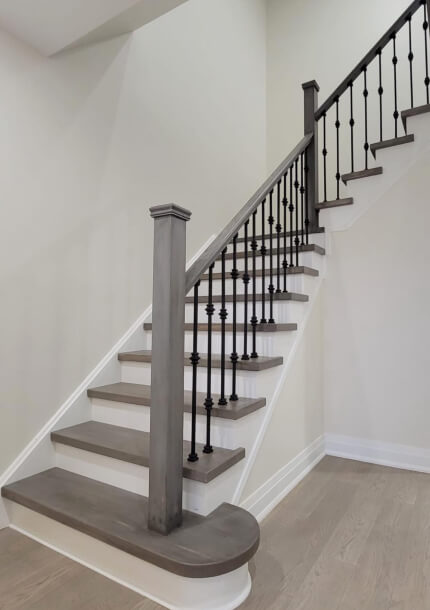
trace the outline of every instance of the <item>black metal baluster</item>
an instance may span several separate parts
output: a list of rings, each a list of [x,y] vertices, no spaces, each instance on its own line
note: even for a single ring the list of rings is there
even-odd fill
[[[284,224],[283,257],[283,264],[282,262],[283,270],[283,292],[286,293],[287,291],[287,270],[288,266],[287,251],[287,212],[288,202],[287,193],[287,189],[288,169],[283,178],[284,184],[283,208],[284,210]],[[292,240],[292,233],[290,230],[290,240]]]
[[[336,165],[337,171],[336,169],[337,192],[337,199],[341,198],[340,197],[340,177],[341,179],[340,172],[340,136],[339,131],[340,127],[339,112],[339,98],[337,97],[335,102],[336,104],[336,120],[335,124],[336,130],[336,152],[337,158]]]
[[[280,248],[281,240],[280,238],[282,229],[281,218],[281,181],[278,181],[277,186],[277,222],[276,226],[277,240],[277,284],[276,293],[281,293],[280,285],[281,263],[281,255]],[[286,227],[283,232],[286,233]]]
[[[415,107],[414,106],[414,98],[413,75],[413,64],[414,56],[412,46],[412,15],[409,15],[407,19],[408,23],[409,41],[409,52],[408,57],[410,69],[410,88],[411,104],[411,108]]]
[[[225,274],[225,257],[227,250],[227,248],[222,251],[222,300],[220,312],[219,316],[221,320],[221,386],[220,397],[218,403],[221,407],[227,405],[227,401],[225,395],[225,325],[227,316],[226,303],[226,294],[225,283],[226,279]]]
[[[304,205],[304,195],[305,191],[304,186],[304,153],[302,153],[300,157],[300,189],[301,211],[301,216],[300,220],[301,230],[301,246],[303,246],[305,242],[305,229],[304,218],[305,214]]]
[[[364,82],[364,88],[363,93],[365,108],[364,127],[365,125],[365,140],[364,144],[365,158],[365,169],[368,170],[368,154],[369,150],[368,133],[368,97],[369,93],[367,85],[367,66],[363,66]]]
[[[248,257],[248,234],[249,220],[247,220],[244,225],[245,253],[244,263],[245,269],[243,276],[244,292],[244,346],[243,353],[241,359],[244,360],[249,360],[248,347],[248,295],[250,278],[249,274]]]
[[[269,239],[270,261],[270,271],[269,294],[269,302],[270,306],[269,315],[269,324],[273,324],[275,322],[273,316],[273,296],[275,288],[273,282],[273,227],[274,223],[273,210],[273,189],[270,193],[269,208],[269,215],[268,219],[269,229]]]
[[[233,301],[232,324],[232,351],[231,355],[232,371],[232,391],[230,397],[230,401],[237,401],[238,397],[236,391],[236,375],[238,358],[237,347],[237,339],[236,335],[237,327],[237,280],[239,276],[239,273],[237,269],[237,240],[238,236],[237,233],[233,239],[233,268],[231,272],[233,287]]]
[[[429,69],[428,46],[428,35],[429,23],[428,19],[429,17],[427,13],[427,4],[426,0],[423,0],[424,18],[423,26],[425,42],[425,60],[426,76],[424,82],[426,89],[426,100],[428,105],[430,102],[430,93],[429,88],[430,84]]]
[[[298,159],[296,159],[295,164],[295,180],[294,184],[295,190],[295,206],[296,210],[295,217],[295,242],[296,262],[296,266],[299,267],[299,246],[300,242],[299,235],[299,192],[298,169]]]
[[[380,136],[380,141],[383,142],[383,92],[384,92],[382,84],[382,49],[378,49],[377,54],[378,58],[379,70],[379,89],[378,87],[379,102]]]
[[[309,168],[308,163],[308,151],[306,148],[305,153],[305,225],[306,241],[306,245],[310,244],[309,243],[309,223],[310,225],[309,216],[309,207],[308,186],[309,182],[308,181]],[[319,214],[319,211],[316,213]]]
[[[290,200],[288,209],[290,214],[290,257],[290,267],[294,267],[294,220],[293,216],[294,212],[293,189],[293,184],[294,180],[293,173],[294,164],[290,168]]]
[[[214,452],[211,443],[211,416],[214,403],[212,396],[211,381],[212,383],[212,318],[215,312],[215,308],[213,302],[213,276],[214,262],[209,268],[208,291],[208,302],[206,308],[208,323],[207,348],[207,391],[204,404],[206,411],[206,442],[203,451],[206,455]]]
[[[193,316],[193,349],[190,358],[192,365],[192,402],[191,425],[191,450],[188,457],[188,461],[195,462],[199,459],[196,450],[196,427],[197,405],[197,371],[200,358],[198,351],[198,297],[200,281],[199,281],[194,285]]]
[[[350,118],[349,125],[350,123],[351,151],[351,172],[354,173],[354,124],[355,126],[353,107],[353,84],[352,81],[349,85],[350,93]]]
[[[253,286],[252,297],[252,316],[251,320],[252,330],[252,347],[251,358],[257,358],[258,354],[256,350],[256,329],[258,321],[256,313],[256,252],[258,247],[256,237],[256,219],[257,211],[254,211],[252,217],[252,239],[251,243],[253,268],[252,271]]]
[[[396,35],[395,32],[392,36],[393,44],[393,59],[392,59],[394,75],[394,106],[395,106],[393,115],[395,123],[395,138],[399,137],[398,136],[398,121],[399,117],[398,106],[398,96],[397,73],[397,69],[398,59],[396,51]]]
[[[328,155],[326,140],[326,112],[323,115],[323,148],[322,152],[323,158],[323,177],[324,197],[324,202],[327,202],[327,153]]]
[[[261,205],[261,213],[262,235],[262,244],[260,249],[262,260],[262,288],[261,292],[262,304],[262,316],[260,322],[262,324],[266,324],[267,320],[265,314],[265,298],[266,284],[265,279],[266,267],[266,263],[265,259],[267,251],[265,244],[265,206],[266,200],[264,199]]]

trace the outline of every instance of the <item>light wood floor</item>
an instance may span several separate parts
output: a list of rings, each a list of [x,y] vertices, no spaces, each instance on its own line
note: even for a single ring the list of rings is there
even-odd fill
[[[262,545],[252,565],[253,591],[240,610],[430,610],[430,475],[409,472],[327,457],[304,480],[269,516],[262,525]],[[137,595],[9,529],[0,531],[0,610],[161,610],[160,606]]]

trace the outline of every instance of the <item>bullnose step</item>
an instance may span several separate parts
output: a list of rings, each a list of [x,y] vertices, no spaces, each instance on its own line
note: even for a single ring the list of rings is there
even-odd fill
[[[283,357],[278,356],[270,357],[260,356],[257,358],[251,358],[248,360],[241,360],[239,359],[236,366],[237,370],[256,371],[260,371],[275,367],[283,364]],[[136,351],[120,353],[118,356],[119,361],[123,362],[152,363],[152,350],[138,350]],[[221,368],[221,355],[212,355],[211,360],[211,364],[212,368]],[[199,367],[208,367],[208,359],[206,354],[199,354],[200,359],[198,363]],[[184,354],[184,366],[192,366],[191,359],[191,353]],[[228,354],[225,356],[225,369],[232,369],[232,363]]]
[[[150,433],[103,423],[95,421],[90,421],[60,430],[51,433],[51,441],[137,465],[147,467],[149,466],[149,455]],[[191,448],[190,441],[183,441],[183,477],[189,479],[203,483],[208,483],[244,458],[246,451],[242,448],[232,450],[214,447],[214,452],[209,455],[202,452],[204,445],[197,443],[197,450],[199,454],[199,460],[192,463],[187,460]]]
[[[254,517],[242,509],[225,503],[206,517],[185,511],[183,515],[183,525],[167,537],[148,530],[148,498],[57,468],[53,468],[2,488],[2,496],[7,499],[92,537],[111,546],[175,574],[191,578],[208,578],[228,573],[247,563],[255,553],[259,544],[259,527]]]
[[[147,385],[122,382],[112,384],[90,389],[86,392],[90,398],[100,399],[109,401],[151,407],[151,387]],[[214,403],[211,413],[212,417],[235,420],[238,420],[262,408],[266,405],[266,398],[240,398],[236,401],[230,401],[224,406],[218,405],[220,394],[213,394],[212,396]],[[206,398],[206,394],[201,392],[197,392],[197,413],[201,415],[206,415],[206,410],[204,404]],[[192,395],[191,391],[184,391],[184,411],[191,414],[192,406]]]

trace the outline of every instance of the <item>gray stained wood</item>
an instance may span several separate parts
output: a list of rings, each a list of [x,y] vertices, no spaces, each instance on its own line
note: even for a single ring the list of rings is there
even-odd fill
[[[286,301],[305,302],[309,301],[309,296],[303,294],[291,292],[283,292],[279,293],[273,293],[273,301]],[[222,295],[213,295],[212,299],[212,303],[222,303]],[[197,302],[205,304],[208,302],[208,295],[200,295]],[[245,302],[245,294],[239,294],[235,297],[237,302]],[[188,296],[184,299],[186,304],[190,304],[194,303],[194,296]],[[233,295],[225,295],[225,302],[233,302]],[[256,301],[262,301],[263,296],[262,294],[256,294]],[[267,305],[269,302],[269,295],[268,293],[264,295]],[[251,303],[253,297],[248,294],[248,302]]]
[[[322,210],[331,208],[336,207],[340,207],[344,206],[351,205],[354,203],[353,198],[344,198],[342,199],[332,200],[319,203],[315,206],[317,210]]]
[[[258,323],[256,326],[256,333],[265,332],[283,332],[296,331],[298,327],[297,323]],[[212,323],[212,332],[221,332],[223,326],[219,323]],[[198,331],[208,331],[208,323],[198,323]],[[184,328],[185,332],[193,331],[194,326],[193,323],[185,323]],[[243,323],[237,323],[236,328],[237,332],[244,332],[245,327]],[[225,331],[230,333],[233,329],[233,325],[229,323],[225,323]],[[144,323],[144,330],[152,332],[152,323]],[[250,323],[247,325],[248,333],[252,333],[252,326]]]
[[[148,385],[120,382],[116,383],[89,389],[87,393],[90,398],[97,398],[106,400],[143,406],[151,406],[151,387]],[[219,406],[218,401],[221,395],[213,394],[214,406],[213,404],[211,416],[227,419],[237,420],[265,406],[266,402],[266,398],[240,398],[236,401],[228,401],[227,405],[223,406]],[[197,414],[206,415],[206,410],[204,406],[204,402],[206,398],[206,393],[197,392]],[[184,410],[189,413],[192,409],[192,395],[191,391],[185,391],[184,396]]]
[[[407,124],[407,119],[410,117],[419,115],[430,112],[430,104],[427,104],[413,108],[407,109],[401,112],[401,116],[402,120],[405,130],[406,130]]]
[[[383,168],[381,167],[370,168],[370,169],[353,172],[342,175],[342,180],[346,185],[349,181],[380,175],[383,173]]]
[[[315,277],[319,276],[319,270],[306,266],[298,266],[296,267],[288,267],[286,275],[305,275]],[[274,268],[272,272],[275,280],[279,273],[279,277],[283,279],[284,272],[284,268]],[[213,280],[222,280],[222,272],[213,272],[212,276]],[[256,277],[261,277],[263,273],[262,269],[256,269]],[[201,281],[209,281],[209,274],[202,275]],[[239,281],[243,279],[244,272],[240,271],[239,274]],[[270,277],[270,270],[268,276],[267,270],[265,270],[265,275],[267,278]],[[227,279],[231,279],[230,278],[227,273]],[[275,244],[275,237],[274,242]]]
[[[247,562],[255,553],[259,544],[259,526],[253,517],[243,509],[224,503],[206,517],[185,511],[183,515],[183,525],[167,536],[148,530],[147,525],[148,502],[146,498],[57,468],[54,468],[2,488],[2,496],[132,555],[179,575],[194,578],[212,577],[232,571]]]
[[[414,142],[414,134],[404,136],[390,139],[374,143],[370,145],[370,149],[375,159],[376,157],[376,151],[379,150],[405,144]]]
[[[325,233],[325,227],[315,227],[313,228],[309,228],[309,235],[316,234]],[[279,235],[282,240],[284,236],[289,237],[292,235],[295,237],[296,233],[295,231],[289,231],[285,232],[281,232]],[[237,243],[245,243],[245,238],[243,237],[237,237]],[[274,228],[273,233],[273,241],[277,240],[277,234]],[[262,240],[263,236],[260,234],[254,238],[258,241]],[[267,232],[264,237],[267,242],[270,236]],[[248,235],[248,242],[251,242],[251,237]]]
[[[320,255],[325,255],[325,249],[317,244],[310,244],[306,245],[300,245],[298,249],[299,253],[308,252],[314,252]],[[274,258],[277,254],[284,254],[284,253],[288,255],[296,253],[296,248],[294,245],[292,249],[289,245],[285,250],[283,247],[279,249],[275,248],[273,250],[273,254]],[[228,252],[225,256],[225,260],[232,260],[234,255],[233,252]],[[245,251],[237,252],[237,259],[245,258]],[[261,257],[261,250],[256,250],[256,257]],[[216,260],[221,262],[221,257]],[[268,251],[265,255],[268,256]],[[248,254],[249,257],[249,251]]]
[[[275,367],[283,364],[283,357],[272,357],[258,356],[260,357],[247,360],[239,360],[236,365],[237,370],[256,371],[260,371]],[[138,351],[120,353],[117,358],[121,361],[143,363],[152,363],[152,350],[136,350]],[[212,368],[221,368],[221,355],[212,355],[211,360],[211,364]],[[199,367],[208,367],[208,360],[206,354],[199,354],[200,359],[198,363]],[[193,366],[190,359],[191,353],[184,354],[184,366]],[[225,359],[225,369],[232,369],[232,364],[228,355]]]
[[[428,552],[430,541],[430,475],[399,470],[336,458],[326,457],[261,524],[261,546],[250,566],[253,582],[251,595],[239,610],[430,610],[430,566]],[[6,610],[59,610],[58,596],[61,591],[61,610],[163,610],[159,606],[67,559],[12,530],[6,529],[0,532],[0,608]]]
[[[50,433],[52,441],[58,443],[145,467],[149,467],[150,433],[93,421],[86,422]],[[202,452],[204,445],[197,444],[199,460],[193,463],[186,461],[191,449],[191,443],[183,440],[183,477],[204,483],[208,483],[244,458],[246,452],[242,447],[233,450],[215,447],[213,453],[207,454]]]

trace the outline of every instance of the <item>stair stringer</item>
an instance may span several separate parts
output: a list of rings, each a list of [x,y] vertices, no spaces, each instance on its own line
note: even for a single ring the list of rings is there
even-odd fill
[[[320,219],[327,232],[334,231],[344,231],[348,229],[373,206],[415,165],[419,162],[423,154],[430,150],[430,123],[428,113],[407,118],[407,132],[414,135],[414,142],[376,151],[376,165],[383,167],[383,174],[354,181],[349,183],[345,190],[345,196],[352,197],[354,201],[353,205],[342,207],[337,207],[324,210],[320,213]]]
[[[56,454],[54,445],[51,440],[51,432],[88,421],[91,415],[91,401],[87,396],[87,391],[90,386],[110,384],[120,379],[121,371],[118,355],[119,351],[129,351],[140,349],[144,341],[143,324],[149,321],[152,315],[152,304],[145,309],[145,310],[74,391],[70,395],[4,472],[0,475],[0,489],[8,484],[33,475],[53,467],[56,463]],[[8,526],[10,521],[4,500],[0,496],[0,529]],[[197,260],[215,238],[214,233],[187,263],[187,269]]]
[[[315,287],[308,303],[304,305],[306,309],[303,317],[299,324],[297,333],[280,370],[277,381],[270,399],[267,404],[258,432],[251,447],[247,452],[241,474],[234,493],[231,500],[231,504],[239,504],[245,507],[247,498],[242,498],[243,492],[257,458],[259,452],[276,409],[279,405],[280,396],[284,386],[288,383],[296,356],[304,337],[313,309],[323,285],[326,265],[324,257],[321,265],[319,277],[315,279]],[[269,511],[264,512],[265,517],[276,505],[272,505]],[[325,453],[322,453],[319,459],[323,457]]]

